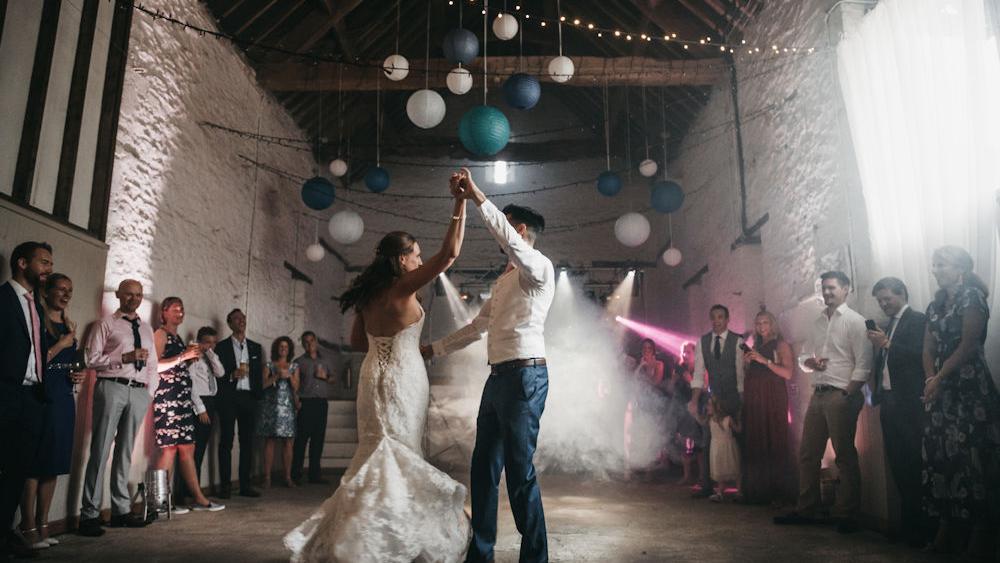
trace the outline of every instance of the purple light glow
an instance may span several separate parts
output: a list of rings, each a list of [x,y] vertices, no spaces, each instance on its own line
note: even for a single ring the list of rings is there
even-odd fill
[[[677,333],[671,332],[661,328],[637,322],[617,315],[614,320],[640,336],[651,339],[659,347],[671,353],[680,358],[682,353],[682,349],[685,343],[696,341],[694,337]]]

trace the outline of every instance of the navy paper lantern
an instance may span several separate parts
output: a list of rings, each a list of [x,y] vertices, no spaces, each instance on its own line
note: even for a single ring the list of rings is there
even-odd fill
[[[667,180],[662,180],[653,183],[651,191],[651,206],[661,213],[671,213],[678,210],[682,206],[684,199],[684,194],[681,187],[675,182]]]
[[[622,187],[622,180],[617,174],[611,171],[605,171],[600,174],[597,181],[597,189],[602,195],[610,197],[619,193]]]
[[[491,156],[501,151],[507,144],[510,134],[510,125],[503,112],[492,106],[477,106],[464,114],[459,125],[459,138],[465,148],[471,153],[482,156]]]
[[[317,176],[304,181],[301,190],[301,197],[305,205],[314,210],[323,210],[328,208],[333,204],[335,197],[335,192],[333,184],[325,178]]]
[[[390,176],[387,170],[378,166],[376,166],[369,169],[365,175],[364,180],[366,186],[372,193],[380,193],[388,189],[390,182]]]
[[[526,110],[535,106],[539,102],[541,91],[541,87],[538,79],[534,76],[522,73],[516,73],[509,77],[503,84],[503,91],[507,104],[516,109]]]
[[[446,59],[453,63],[469,64],[478,56],[479,48],[479,41],[475,34],[468,30],[463,28],[458,28],[452,30],[446,34],[443,44],[443,49]]]

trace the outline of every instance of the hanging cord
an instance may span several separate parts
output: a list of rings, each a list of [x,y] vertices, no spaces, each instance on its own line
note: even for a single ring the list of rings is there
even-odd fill
[[[610,157],[610,134],[608,92],[608,81],[606,77],[602,88],[603,98],[604,127],[606,150],[606,166],[607,170],[611,170]]]
[[[324,94],[320,91],[319,99],[318,118],[318,122],[316,142],[316,175],[320,176],[320,163],[322,160],[321,147],[321,143],[323,143],[323,100]]]
[[[487,105],[488,81],[487,67],[488,59],[487,51],[488,39],[488,28],[487,30],[489,7],[488,0],[484,0],[484,11],[486,15],[484,15],[483,24],[484,35],[483,38],[483,73],[484,79],[483,84],[484,98],[483,105]]]
[[[376,165],[380,167],[380,149],[382,130],[381,96],[380,83],[381,73],[379,73],[377,77],[377,85],[376,124]]]
[[[667,171],[667,131],[666,108],[664,101],[664,92],[665,88],[661,87],[660,92],[660,96],[662,120],[662,140],[661,144],[662,148],[663,156],[662,168],[663,172],[663,180],[668,180]]]
[[[428,0],[427,13],[427,34],[425,52],[425,89],[429,89],[429,77],[430,73],[429,68],[429,48],[431,28],[431,8],[432,4],[431,0]]]
[[[641,93],[643,116],[643,127],[645,150],[645,157],[648,161],[649,157],[648,127],[647,109],[646,104],[646,88],[644,83],[641,88]]]
[[[519,47],[518,62],[518,71],[523,73],[523,46],[524,26],[520,26],[518,30]],[[506,0],[505,2],[505,12],[506,10]]]
[[[251,276],[253,253],[254,232],[255,228],[256,205],[258,190],[258,167],[255,165],[253,176],[253,192],[250,223],[250,228],[248,238],[249,242],[248,246],[246,287],[244,308],[245,312],[249,313],[249,308]],[[263,97],[259,103],[258,108],[257,131],[258,135],[260,134]],[[259,159],[260,155],[260,140],[255,142],[255,158]]]
[[[668,222],[668,243],[670,249],[674,247],[673,243],[672,230],[672,214],[667,214]]]
[[[558,53],[561,57],[563,53],[562,48],[562,38],[561,25],[562,21],[560,0],[557,0],[557,15],[558,43]]]
[[[400,25],[400,8],[401,0],[397,0],[396,4],[397,18],[396,27],[395,50],[395,54],[399,54],[399,47]]]
[[[343,91],[342,87],[343,73],[343,65],[342,63],[338,65],[338,123],[338,137],[337,154],[339,159],[342,155],[343,133]]]
[[[627,177],[630,182],[632,179],[632,172],[631,141],[631,128],[630,107],[629,90],[628,86],[624,86],[624,95],[626,115],[625,131],[626,135],[626,163]]]

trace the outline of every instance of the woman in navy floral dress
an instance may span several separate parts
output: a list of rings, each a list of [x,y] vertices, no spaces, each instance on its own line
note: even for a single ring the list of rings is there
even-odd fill
[[[931,270],[941,288],[927,311],[928,322],[924,348],[924,365],[926,377],[925,399],[928,416],[923,439],[925,510],[930,518],[940,523],[932,549],[946,552],[950,546],[966,544],[970,556],[989,557],[1000,513],[1000,398],[985,361],[984,348],[989,311],[986,286],[973,271],[972,257],[959,247],[947,246],[934,251]]]
[[[191,509],[212,511],[223,510],[225,506],[209,501],[201,492],[194,464],[194,431],[196,419],[191,398],[192,382],[187,370],[189,361],[198,359],[201,353],[199,345],[186,346],[176,332],[184,317],[184,304],[179,297],[167,297],[161,304],[161,314],[162,326],[154,333],[158,362],[159,381],[153,400],[154,422],[156,441],[161,453],[157,467],[172,472],[176,455],[179,451],[181,474],[195,502]]]

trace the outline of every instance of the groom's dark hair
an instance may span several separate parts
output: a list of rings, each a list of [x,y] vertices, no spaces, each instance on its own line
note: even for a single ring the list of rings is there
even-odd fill
[[[534,243],[540,233],[544,231],[545,227],[545,220],[543,216],[531,208],[511,204],[504,207],[502,211],[505,214],[510,216],[514,224],[525,224],[529,233],[529,238],[530,242]]]

